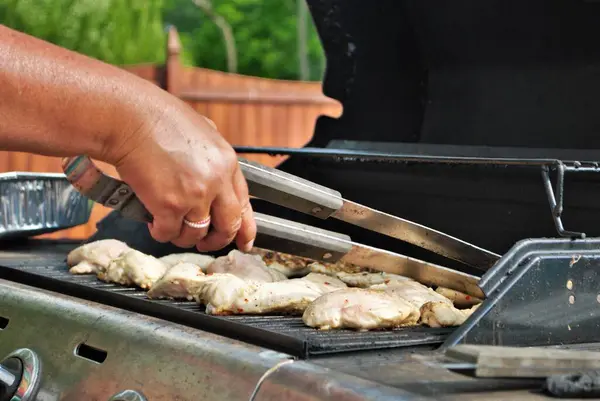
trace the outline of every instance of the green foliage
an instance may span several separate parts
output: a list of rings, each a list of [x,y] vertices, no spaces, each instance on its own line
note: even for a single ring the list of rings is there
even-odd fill
[[[148,62],[161,62],[164,58],[164,44],[165,38],[162,22],[163,0],[143,0],[0,0],[0,22],[10,27],[67,48],[99,59],[111,63],[118,65]]]
[[[242,74],[283,79],[297,79],[299,75],[299,66],[297,50],[296,13],[296,0],[211,0],[215,11],[226,19],[232,27],[236,42],[238,57],[238,72]],[[202,67],[226,71],[226,52],[221,32],[199,8],[195,6],[191,0],[165,0],[164,20],[168,23],[176,26],[181,35],[184,48],[190,52],[195,64]],[[312,80],[320,80],[323,73],[323,62],[324,58],[321,44],[311,19],[309,17],[308,57]]]
[[[0,23],[59,45],[116,65],[151,62],[163,63],[165,54],[165,26],[174,24],[180,33],[183,49],[182,57],[185,64],[226,71],[227,64],[225,46],[221,32],[207,16],[190,0],[0,0]],[[231,25],[235,38],[238,57],[238,72],[243,74],[282,79],[297,79],[299,74],[296,29],[296,0],[212,0],[215,11]],[[308,57],[312,80],[320,80],[323,72],[323,56],[321,45],[312,23],[309,18]]]

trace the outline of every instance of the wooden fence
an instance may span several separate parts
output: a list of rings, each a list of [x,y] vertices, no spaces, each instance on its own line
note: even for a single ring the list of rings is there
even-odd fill
[[[282,81],[227,73],[199,68],[186,67],[181,64],[180,57],[181,47],[176,30],[172,28],[168,34],[166,64],[161,66],[150,64],[122,67],[128,71],[154,83],[191,105],[195,110],[213,120],[224,137],[233,145],[302,147],[311,139],[317,117],[321,115],[337,116],[341,115],[341,105],[323,95],[320,82]],[[61,172],[59,159],[24,153],[0,151],[0,171]],[[56,238],[84,238],[93,234],[97,222],[109,212],[105,207],[96,206],[87,225],[47,235]],[[256,161],[273,166],[277,165],[282,159],[265,155],[247,156]],[[116,176],[115,170],[110,166],[100,163],[106,172]]]

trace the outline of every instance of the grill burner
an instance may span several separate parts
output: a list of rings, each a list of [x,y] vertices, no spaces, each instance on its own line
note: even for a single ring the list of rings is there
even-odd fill
[[[395,348],[422,345],[440,345],[454,329],[436,329],[420,327],[397,329],[393,331],[365,332],[358,332],[347,330],[325,332],[306,327],[300,317],[282,316],[234,316],[218,317],[205,314],[203,307],[194,302],[161,300],[150,300],[146,298],[146,293],[137,289],[124,287],[100,281],[94,276],[80,276],[70,274],[64,260],[66,254],[61,250],[56,250],[54,255],[39,258],[23,256],[4,260],[0,254],[0,277],[49,290],[98,302],[182,324],[293,355],[302,359],[322,355],[345,352]]]

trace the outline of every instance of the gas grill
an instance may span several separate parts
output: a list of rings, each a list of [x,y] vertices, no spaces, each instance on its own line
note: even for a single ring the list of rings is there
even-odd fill
[[[462,373],[443,354],[457,344],[535,346],[600,351],[600,304],[600,212],[596,198],[600,187],[598,158],[600,117],[596,97],[600,90],[600,53],[594,40],[600,33],[600,3],[535,0],[481,2],[462,0],[450,3],[401,1],[308,0],[328,61],[323,93],[342,102],[345,111],[340,119],[319,118],[312,141],[300,149],[236,147],[240,156],[259,153],[289,156],[279,169],[342,192],[349,199],[434,228],[502,255],[500,261],[480,278],[486,301],[460,328],[403,328],[390,331],[357,332],[346,330],[321,332],[305,327],[298,316],[209,316],[196,303],[148,300],[142,291],[100,282],[95,277],[69,275],[65,261],[68,251],[81,244],[70,241],[20,240],[0,242],[0,358],[15,355],[23,359],[28,388],[38,390],[36,400],[302,400],[529,400],[546,399],[539,379],[476,378]],[[356,241],[478,275],[477,271],[414,246],[337,221],[323,220],[257,200],[252,202],[256,211],[350,235]],[[151,240],[145,223],[128,220],[115,211],[98,224],[98,232],[87,241],[116,237],[139,251],[158,257],[183,250]]]

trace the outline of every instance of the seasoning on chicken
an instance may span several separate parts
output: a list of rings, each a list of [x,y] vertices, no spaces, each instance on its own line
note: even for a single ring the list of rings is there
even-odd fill
[[[480,304],[482,301],[480,298],[474,297],[464,293],[454,290],[443,287],[436,288],[436,292],[451,300],[456,308],[468,308],[474,305]]]
[[[131,250],[110,262],[106,270],[98,272],[98,278],[103,281],[116,283],[127,286],[135,285],[143,289],[150,289],[155,282],[167,272],[167,266],[158,259],[135,250]]]
[[[69,272],[73,274],[96,274],[106,269],[112,260],[117,258],[131,249],[128,245],[120,241],[112,239],[106,239],[93,242],[77,247],[68,254],[67,263],[70,268]]]
[[[280,272],[289,278],[304,276],[310,272],[308,265],[314,262],[313,260],[289,254],[278,252],[276,252],[260,248],[253,248],[250,253],[260,256],[267,266]]]
[[[329,263],[313,262],[308,267],[312,273],[317,273],[324,274],[336,277],[340,273],[362,273],[369,269],[362,268],[351,264],[341,262],[335,263]]]
[[[207,305],[207,313],[219,315],[230,314],[260,314],[281,313],[298,315],[303,313],[310,303],[325,293],[347,288],[344,283],[332,277],[311,273],[305,277],[276,282],[261,283],[244,281],[238,278],[234,279],[222,279],[213,281],[204,285],[197,295],[197,301]]]
[[[177,253],[175,254],[171,254],[164,256],[158,259],[169,267],[173,267],[176,265],[183,263],[190,263],[195,265],[202,269],[205,274],[207,268],[215,259],[214,257],[207,255],[195,253]]]
[[[193,300],[193,296],[206,281],[207,277],[202,271],[200,266],[190,263],[180,263],[168,269],[165,274],[156,281],[147,294],[148,297],[154,299],[182,299]]]
[[[356,288],[347,288],[325,294],[313,301],[306,309],[302,317],[303,321],[307,326],[318,328],[323,330],[349,328],[360,330],[391,328],[409,325],[413,325],[418,321],[420,316],[419,311],[416,307],[400,298],[380,291]]]
[[[231,250],[228,255],[217,258],[207,267],[207,274],[222,273],[229,273],[246,280],[262,282],[274,282],[288,279],[285,275],[278,271],[267,267],[260,255],[254,255],[243,253],[237,250]]]

